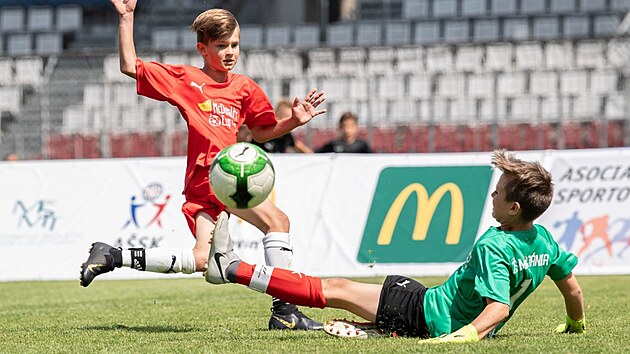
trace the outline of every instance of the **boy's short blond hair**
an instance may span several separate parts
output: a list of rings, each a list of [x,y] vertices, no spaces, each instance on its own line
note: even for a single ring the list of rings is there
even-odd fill
[[[235,17],[230,11],[223,9],[210,9],[198,15],[191,26],[191,30],[197,34],[197,42],[206,44],[210,41],[218,40],[232,34],[239,26],[239,25]]]

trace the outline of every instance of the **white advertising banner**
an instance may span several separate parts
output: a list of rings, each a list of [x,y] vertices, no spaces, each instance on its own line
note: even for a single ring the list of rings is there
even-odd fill
[[[272,199],[289,217],[291,224],[291,240],[294,250],[293,269],[317,276],[371,276],[391,274],[420,275],[446,275],[463,262],[476,237],[492,225],[490,195],[499,176],[489,165],[491,153],[464,153],[460,154],[272,155],[277,177]],[[185,157],[171,158],[0,162],[0,281],[25,280],[78,280],[79,268],[92,242],[103,241],[118,247],[193,247],[194,239],[181,212]],[[577,273],[599,274],[630,273],[630,163],[630,149],[528,152],[518,153],[519,158],[541,161],[553,173],[556,191],[551,208],[538,221],[551,231],[561,245],[580,257]],[[262,234],[250,225],[232,216],[230,228],[237,253],[249,263],[263,263]],[[172,276],[122,269],[102,276],[105,280]]]

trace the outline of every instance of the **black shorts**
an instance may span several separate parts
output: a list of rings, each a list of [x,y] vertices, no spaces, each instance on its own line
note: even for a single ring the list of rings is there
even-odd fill
[[[390,332],[395,332],[398,336],[419,337],[430,337],[424,315],[423,301],[427,290],[424,285],[412,279],[401,276],[388,276],[385,280],[381,291],[379,303],[376,316],[376,325],[381,329]]]

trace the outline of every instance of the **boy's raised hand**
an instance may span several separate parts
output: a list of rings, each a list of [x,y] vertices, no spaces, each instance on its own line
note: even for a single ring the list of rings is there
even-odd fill
[[[326,113],[325,109],[320,110],[316,110],[317,107],[326,100],[325,95],[323,91],[317,91],[316,89],[312,89],[306,96],[302,101],[296,96],[293,102],[292,113],[292,117],[298,120],[302,126],[313,118],[321,114]]]
[[[111,0],[112,4],[113,4],[120,15],[124,15],[129,14],[134,12],[136,6],[137,0]]]

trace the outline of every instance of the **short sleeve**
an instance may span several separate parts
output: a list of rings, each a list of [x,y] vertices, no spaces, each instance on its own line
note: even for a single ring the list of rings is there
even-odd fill
[[[567,277],[571,272],[578,262],[577,257],[573,254],[564,250],[563,248],[556,244],[557,251],[554,258],[551,262],[547,275],[554,281],[561,280]]]
[[[145,62],[140,59],[136,59],[136,70],[137,94],[161,101],[168,101],[170,102],[179,78],[184,74],[182,69],[178,66],[167,65],[155,62]]]
[[[509,270],[508,265],[500,253],[487,246],[481,245],[476,245],[473,249],[469,265],[472,269],[475,275],[474,282],[475,291],[482,297],[491,299],[506,304],[510,304],[510,289]]]
[[[245,114],[245,120],[244,122],[250,129],[259,126],[275,125],[277,121],[273,107],[263,90],[254,82],[250,80],[249,85],[249,95],[246,96],[243,103],[243,110]]]

